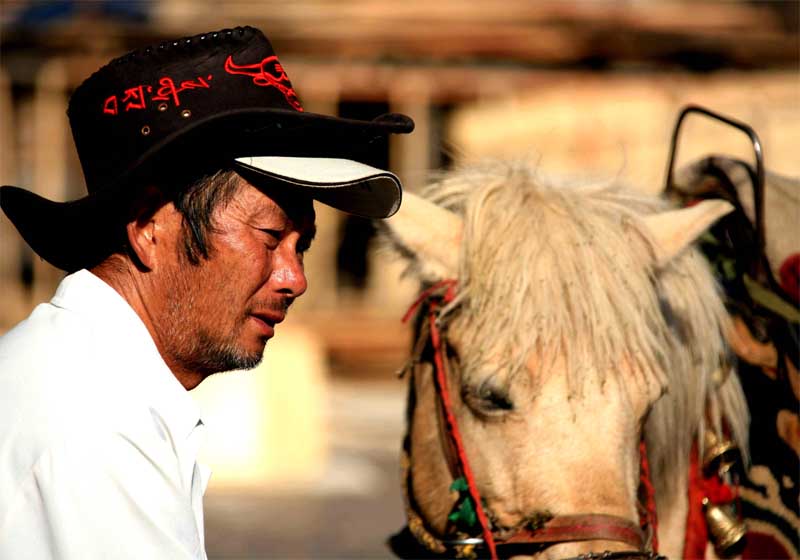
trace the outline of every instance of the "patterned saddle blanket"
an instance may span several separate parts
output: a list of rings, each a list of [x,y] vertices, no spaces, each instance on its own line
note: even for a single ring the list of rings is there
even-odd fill
[[[748,527],[747,543],[743,558],[800,558],[800,501],[798,481],[800,474],[800,376],[798,372],[800,320],[800,181],[767,173],[764,191],[765,248],[759,247],[755,216],[754,191],[755,174],[749,163],[713,155],[684,168],[674,180],[674,193],[685,205],[705,198],[723,198],[734,204],[736,210],[721,220],[701,239],[700,247],[713,266],[725,294],[727,307],[734,321],[734,331],[728,339],[738,360],[737,369],[750,409],[750,464],[740,492],[742,512]]]

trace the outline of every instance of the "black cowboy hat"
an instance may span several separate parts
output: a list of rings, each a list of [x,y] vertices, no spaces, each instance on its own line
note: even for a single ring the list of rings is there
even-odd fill
[[[103,256],[100,241],[119,218],[136,183],[184,168],[196,171],[226,167],[243,170],[248,180],[301,189],[317,200],[353,214],[374,218],[388,217],[398,209],[401,197],[401,181],[391,173],[358,162],[372,143],[394,133],[410,133],[414,122],[405,115],[389,114],[367,122],[305,112],[269,41],[258,28],[241,27],[187,37],[135,51],[111,61],[80,85],[69,100],[68,116],[89,194],[81,199],[60,204],[13,186],[0,186],[0,205],[30,246],[45,260],[64,270],[74,270]]]

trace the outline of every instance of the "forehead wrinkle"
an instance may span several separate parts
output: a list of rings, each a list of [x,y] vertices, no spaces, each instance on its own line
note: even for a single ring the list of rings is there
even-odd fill
[[[312,200],[302,195],[292,195],[282,192],[280,196],[274,196],[260,188],[261,196],[266,197],[266,203],[253,211],[252,216],[256,218],[268,219],[276,217],[280,220],[285,221],[290,228],[299,231],[310,229],[314,226],[315,216]]]
[[[311,200],[299,192],[288,189],[279,185],[269,184],[261,182],[251,182],[246,175],[237,171],[238,178],[243,188],[244,194],[235,199],[247,220],[269,219],[276,217],[281,220],[290,221],[296,226],[300,223],[304,214],[308,213],[308,206],[313,210]]]
[[[253,220],[266,219],[277,217],[284,220],[289,221],[289,217],[282,207],[262,192],[257,200],[253,204],[248,204],[244,201],[241,201],[241,205],[243,206],[248,218]],[[262,195],[266,199],[261,199]]]

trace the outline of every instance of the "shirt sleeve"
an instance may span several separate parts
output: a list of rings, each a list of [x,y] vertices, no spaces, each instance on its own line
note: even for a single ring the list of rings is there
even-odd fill
[[[0,527],[0,558],[22,558],[72,560],[115,559],[148,559],[159,560],[206,559],[203,542],[192,502],[192,480],[185,480],[173,449],[168,445],[144,447],[122,433],[109,433],[95,437],[81,437],[52,446],[37,461],[30,475],[20,488],[4,527]]]

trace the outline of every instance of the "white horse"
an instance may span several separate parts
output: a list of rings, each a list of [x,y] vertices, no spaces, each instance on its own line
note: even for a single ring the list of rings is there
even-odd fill
[[[526,163],[490,162],[448,173],[425,191],[425,198],[406,193],[401,211],[387,223],[387,237],[425,286],[451,279],[453,289],[433,312],[431,328],[440,330],[451,409],[489,528],[499,544],[525,527],[531,533],[549,520],[587,514],[638,528],[640,517],[640,444],[645,441],[657,514],[660,552],[672,558],[683,558],[687,513],[694,506],[687,498],[690,457],[694,445],[702,457],[705,430],[731,438],[746,454],[747,412],[738,379],[727,369],[724,335],[728,319],[705,261],[690,245],[713,222],[732,208],[724,201],[709,201],[685,210],[669,210],[662,201],[609,184],[589,186],[553,186]],[[459,475],[435,387],[427,318],[421,314],[410,392],[407,487],[411,533],[428,551],[447,554],[447,541],[468,542],[452,516],[464,494],[453,484]],[[586,553],[631,550],[630,539],[611,539],[606,534],[580,542],[556,542],[521,551],[524,557],[562,558]],[[462,547],[455,552],[468,555],[474,551]]]

